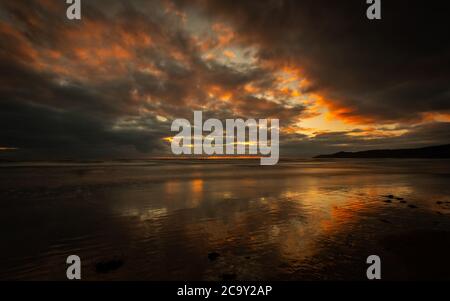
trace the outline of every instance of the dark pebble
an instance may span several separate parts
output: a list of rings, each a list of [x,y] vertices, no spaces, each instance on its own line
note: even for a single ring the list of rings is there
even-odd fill
[[[114,259],[112,260],[100,262],[95,265],[97,273],[108,273],[116,270],[120,268],[124,263],[124,261],[120,259]]]
[[[404,198],[398,197],[395,199],[400,201],[404,200]]]
[[[436,204],[440,205],[444,203],[442,201],[438,201],[437,200]]]
[[[395,197],[392,195],[387,195],[386,197],[390,199],[393,199]]]
[[[403,200],[401,201],[399,202],[403,204],[407,203],[407,202]]]
[[[388,203],[392,203],[392,201],[390,200],[386,200],[383,202]]]
[[[216,252],[212,252],[208,254],[208,259],[211,261],[213,261],[217,259],[220,255],[220,254]]]
[[[379,219],[380,221],[384,223],[391,224],[391,222],[387,220],[383,219]]]
[[[414,209],[419,208],[417,206],[413,205],[408,205],[408,207]]]

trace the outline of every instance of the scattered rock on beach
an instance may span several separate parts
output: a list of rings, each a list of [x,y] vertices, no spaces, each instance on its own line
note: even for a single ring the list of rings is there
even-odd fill
[[[394,200],[394,199],[399,201],[403,201],[405,199],[402,197],[398,197],[391,194],[387,195],[382,196],[388,199],[393,200]]]
[[[383,202],[388,203],[392,203],[392,201],[390,200],[386,200]]]
[[[399,202],[403,204],[404,204],[408,203],[407,202],[403,200],[401,201]]]
[[[409,204],[411,205],[408,205],[409,208],[414,209],[419,208],[415,205]]]
[[[208,254],[208,259],[211,261],[213,261],[217,259],[220,255],[220,254],[216,252],[212,252]]]
[[[124,262],[122,259],[113,259],[106,261],[98,262],[95,266],[97,273],[108,273],[116,270],[123,266]]]

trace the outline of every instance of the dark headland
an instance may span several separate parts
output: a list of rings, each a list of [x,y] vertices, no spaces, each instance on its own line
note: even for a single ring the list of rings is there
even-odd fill
[[[448,145],[444,145],[427,147],[411,149],[391,149],[371,150],[355,152],[338,152],[333,154],[316,156],[315,158],[425,158],[430,159],[437,158],[450,158],[450,144],[446,144]]]

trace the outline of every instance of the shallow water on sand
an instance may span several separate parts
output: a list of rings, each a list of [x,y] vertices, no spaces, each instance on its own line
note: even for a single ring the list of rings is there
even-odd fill
[[[66,280],[66,257],[74,253],[82,259],[82,279],[87,280],[214,280],[227,279],[252,280],[366,279],[367,256],[374,254],[381,256],[384,279],[450,279],[448,254],[450,246],[450,160],[333,160],[285,161],[274,167],[260,167],[258,161],[228,161],[148,160],[128,162],[64,163],[4,163],[0,165],[0,213],[2,241],[0,252],[0,279],[49,280]],[[99,269],[99,263],[108,265],[112,260],[119,263],[110,269]]]

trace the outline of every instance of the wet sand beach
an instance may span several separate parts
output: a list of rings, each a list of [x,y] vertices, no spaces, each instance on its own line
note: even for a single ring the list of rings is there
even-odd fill
[[[88,280],[366,280],[366,258],[372,254],[381,256],[382,278],[387,280],[450,279],[450,160],[395,160],[323,159],[283,161],[272,167],[261,167],[258,160],[156,160],[93,162],[29,162],[0,164],[0,219],[2,223],[2,247],[0,251],[0,280],[66,280],[66,257],[75,253],[82,259],[82,279]]]

